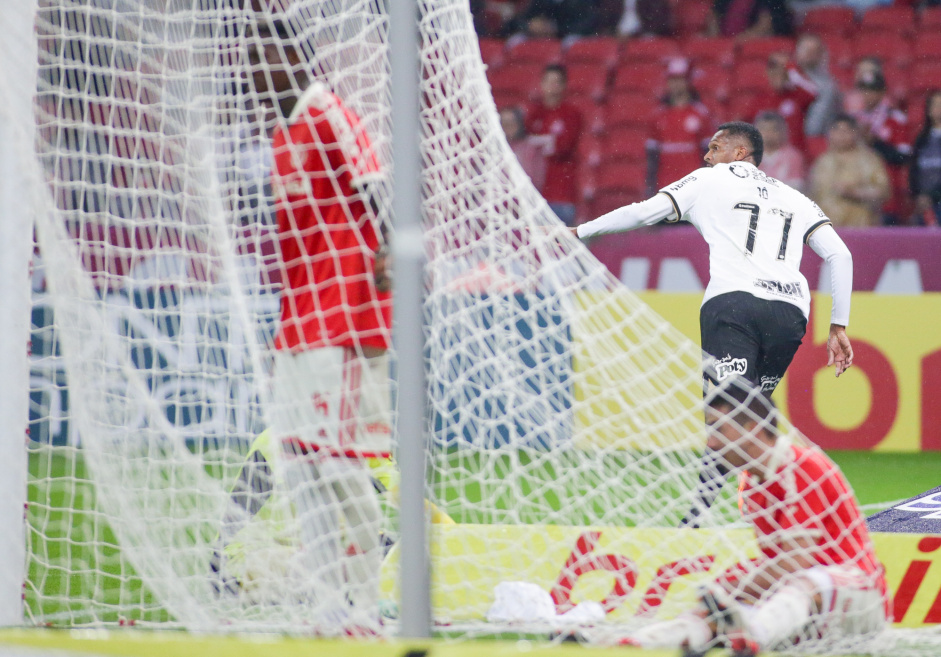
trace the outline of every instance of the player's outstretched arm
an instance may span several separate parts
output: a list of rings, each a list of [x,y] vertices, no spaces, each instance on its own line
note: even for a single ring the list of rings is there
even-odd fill
[[[576,237],[581,239],[595,236],[628,231],[643,226],[650,226],[664,219],[675,218],[676,213],[670,197],[658,193],[653,197],[644,201],[635,203],[619,208],[600,217],[570,229]]]
[[[850,340],[846,334],[845,327],[837,324],[831,324],[827,342],[828,360],[827,366],[835,365],[835,376],[838,377],[852,365],[853,361],[853,351]]]

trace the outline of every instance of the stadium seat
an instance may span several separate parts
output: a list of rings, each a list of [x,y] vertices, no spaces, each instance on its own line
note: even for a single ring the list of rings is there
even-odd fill
[[[821,36],[831,36],[850,37],[855,33],[857,26],[855,12],[852,8],[844,6],[823,6],[825,7],[812,8],[808,10],[800,26],[801,32],[817,34]]]
[[[889,6],[878,6],[870,8],[863,13],[859,23],[859,35],[863,38],[868,38],[864,35],[893,33],[897,35],[906,36],[910,35],[914,32],[916,24],[916,15],[914,9],[910,7],[895,5]]]
[[[526,39],[507,49],[507,62],[512,63],[535,63],[543,66],[553,63],[562,63],[562,51],[561,42],[556,39]]]
[[[794,41],[786,37],[766,37],[768,38],[753,39],[745,41],[740,44],[738,49],[737,60],[738,63],[755,60],[759,60],[763,63],[767,61],[768,57],[773,53],[780,52],[792,53],[794,49]]]
[[[567,66],[590,64],[608,69],[613,69],[617,63],[620,50],[620,41],[614,37],[595,37],[580,39],[574,42],[564,51],[563,60]]]
[[[570,102],[576,106],[582,114],[583,120],[583,124],[586,134],[603,134],[606,128],[606,113],[604,107],[587,96],[574,96],[570,98]]]
[[[490,69],[497,68],[503,64],[505,57],[505,43],[503,39],[485,38],[480,38],[479,43],[482,60]]]
[[[662,64],[668,60],[681,55],[680,47],[675,40],[666,38],[642,38],[628,41],[622,50],[620,58],[620,64],[628,64],[648,62]]]
[[[579,170],[595,170],[601,163],[604,138],[597,135],[587,134],[581,138],[577,149]]]
[[[687,40],[682,43],[682,50],[685,55],[695,67],[701,64],[717,64],[730,69],[735,64],[735,39],[722,37],[716,38],[706,38],[702,37]]]
[[[614,163],[637,160],[646,158],[646,145],[649,135],[646,130],[635,128],[617,128],[608,131],[602,143],[600,167],[605,168]]]
[[[657,94],[662,89],[665,81],[665,66],[660,63],[637,63],[635,64],[622,64],[616,69],[612,86],[612,91],[631,90],[646,90]]]
[[[931,91],[935,89],[941,88],[941,60],[936,59],[930,60],[926,59],[922,60],[920,58],[911,68],[910,74],[908,92],[916,95],[925,96]],[[919,113],[923,111],[923,103],[917,108]]]
[[[941,6],[925,7],[919,16],[918,28],[921,33],[936,33],[941,32]]]
[[[538,90],[542,73],[543,65],[536,62],[507,62],[500,68],[488,71],[488,79],[493,89],[495,98],[499,95],[505,97],[517,95],[527,100],[534,96]]]
[[[856,40],[854,44],[854,62],[866,56],[877,56],[886,64],[891,64],[897,67],[906,67],[912,62],[912,47],[910,41],[906,39],[899,39],[898,35],[889,33],[890,34],[869,34]]]
[[[580,63],[567,66],[568,81],[567,90],[570,97],[585,97],[590,98],[595,102],[602,102],[606,94],[609,72],[607,68],[589,63]]]
[[[605,123],[608,130],[625,127],[631,127],[646,130],[650,129],[655,118],[660,102],[659,98],[649,90],[628,90],[610,93],[604,106],[606,116]]]
[[[711,11],[712,3],[710,0],[687,0],[680,5],[676,7],[674,14],[675,18],[675,27],[680,37],[689,37],[701,34],[705,31]]]
[[[728,70],[722,65],[715,63],[696,64],[693,72],[692,81],[694,88],[704,97],[710,97],[721,99],[724,104],[729,98],[730,78]]]
[[[597,217],[628,204],[643,200],[646,196],[647,191],[646,178],[647,174],[646,155],[644,158],[631,162],[624,162],[611,166],[599,168],[594,183],[594,189],[592,199],[589,205],[589,210],[591,217]]]
[[[938,26],[934,31],[928,32],[921,32],[916,37],[915,44],[913,50],[917,58],[921,60],[941,60],[941,26]],[[937,82],[941,87],[941,81]]]
[[[733,94],[737,94],[746,91],[754,91],[767,93],[769,89],[769,85],[766,62],[763,60],[755,59],[741,62],[736,65],[734,69],[730,85],[730,89]]]
[[[835,35],[823,36],[823,41],[827,49],[829,62],[832,69],[851,69],[855,61],[855,48],[856,44],[855,40]]]
[[[897,103],[903,103],[911,88],[912,72],[908,64],[902,65],[894,61],[888,61],[883,66],[887,89],[890,98]]]

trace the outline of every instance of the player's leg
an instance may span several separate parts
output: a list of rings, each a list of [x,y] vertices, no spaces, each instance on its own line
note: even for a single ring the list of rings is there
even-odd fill
[[[783,301],[767,301],[759,323],[762,337],[761,351],[758,356],[756,366],[756,382],[765,394],[770,396],[780,382],[801,344],[806,331],[807,321],[800,309],[794,305]]]
[[[343,379],[345,350],[341,348],[322,348],[295,354],[276,352],[273,386],[272,423],[274,437],[285,446],[282,462],[286,486],[294,504],[301,544],[296,559],[305,575],[299,583],[300,595],[311,600],[324,613],[335,613],[345,602],[336,596],[343,586],[342,558],[342,530],[340,524],[340,504],[334,493],[332,482],[322,476],[321,469],[328,450],[340,448],[341,442],[341,416],[343,412]]]
[[[751,381],[756,381],[756,365],[760,348],[759,338],[756,334],[754,317],[756,304],[759,300],[747,293],[735,292],[717,296],[702,305],[700,316],[701,340],[704,354],[715,359],[704,368],[704,395],[709,386],[721,382],[731,376],[742,376]],[[711,450],[706,449],[703,455],[698,484],[693,506],[681,522],[681,526],[699,527],[701,514],[712,505],[724,484],[728,470]]]

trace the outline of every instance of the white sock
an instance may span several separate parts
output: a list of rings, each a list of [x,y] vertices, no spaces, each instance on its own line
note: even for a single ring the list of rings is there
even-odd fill
[[[767,649],[782,641],[798,635],[811,618],[812,598],[806,591],[797,586],[785,586],[766,601],[755,606],[752,613],[746,615],[747,629],[762,649]]]
[[[663,649],[678,648],[687,645],[692,648],[703,649],[713,638],[712,632],[704,619],[692,614],[684,614],[672,620],[655,623],[640,629],[631,634],[631,638],[635,639],[643,648],[659,648]]]

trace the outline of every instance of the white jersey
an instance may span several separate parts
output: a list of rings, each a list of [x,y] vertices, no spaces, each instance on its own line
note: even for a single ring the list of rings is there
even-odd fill
[[[685,220],[694,225],[708,244],[710,252],[710,278],[702,303],[727,292],[743,291],[762,299],[786,301],[798,307],[809,317],[810,291],[800,268],[805,242],[831,265],[831,281],[834,302],[831,322],[847,326],[852,285],[852,257],[833,229],[830,221],[817,205],[798,191],[767,175],[749,162],[734,162],[696,170],[684,178],[664,188],[653,199],[621,208],[577,228],[581,238],[627,230],[663,220],[670,222]]]
[[[727,292],[744,291],[762,299],[787,301],[801,308],[805,316],[809,315],[810,297],[807,281],[799,270],[804,246],[814,231],[831,223],[818,206],[798,191],[766,175],[751,163],[735,162],[698,170],[659,191],[670,197],[677,216],[695,226],[710,247],[710,279],[702,302]]]

